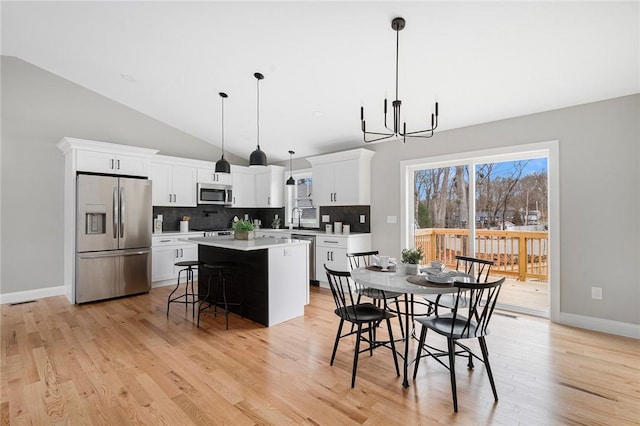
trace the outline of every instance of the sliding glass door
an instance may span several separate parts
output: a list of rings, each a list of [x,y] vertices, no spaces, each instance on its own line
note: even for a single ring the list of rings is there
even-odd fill
[[[414,181],[412,187],[407,186],[407,197],[412,209],[407,212],[407,246],[422,247],[426,262],[436,260],[444,262],[449,268],[455,268],[457,255],[469,256],[492,260],[494,264],[491,271],[492,278],[508,277],[500,299],[503,308],[544,316],[549,316],[549,242],[548,163],[546,150],[486,156],[451,158],[446,161],[416,161],[406,169],[406,176]]]

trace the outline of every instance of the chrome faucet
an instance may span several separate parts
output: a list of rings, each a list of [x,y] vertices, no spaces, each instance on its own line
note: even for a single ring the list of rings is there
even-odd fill
[[[303,211],[300,207],[294,207],[291,212],[291,223],[293,223],[294,218],[294,214],[297,210],[298,212],[298,226],[296,227],[300,228],[301,226],[301,218]]]

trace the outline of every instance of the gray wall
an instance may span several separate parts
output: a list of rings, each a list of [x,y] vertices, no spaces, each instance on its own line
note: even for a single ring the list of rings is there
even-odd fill
[[[619,98],[438,133],[433,139],[405,143],[394,142],[366,146],[377,152],[372,162],[372,243],[375,249],[388,253],[400,253],[400,224],[386,224],[386,216],[400,216],[400,161],[559,139],[560,207],[560,312],[640,325],[640,278],[638,274],[640,255],[640,197],[639,148],[640,94]],[[590,286],[603,287],[603,300],[591,300]]]
[[[16,58],[1,56],[2,143],[1,168],[1,267],[0,294],[8,293],[63,285],[63,216],[64,156],[55,145],[65,136],[158,149],[161,154],[215,161],[220,157],[220,149],[98,94]],[[245,160],[227,153],[225,157],[233,164],[247,164]]]

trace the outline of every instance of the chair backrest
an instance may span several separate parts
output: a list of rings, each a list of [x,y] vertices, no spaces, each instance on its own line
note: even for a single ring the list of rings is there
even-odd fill
[[[351,270],[356,269],[362,267],[370,266],[372,262],[372,257],[380,253],[377,251],[370,251],[366,252],[352,253],[347,253],[346,255],[349,261],[350,266]]]
[[[350,272],[346,271],[338,271],[329,269],[325,264],[324,267],[336,307],[336,311],[340,311],[344,318],[350,320],[357,320],[357,315],[354,309],[348,309],[355,305],[353,288],[353,284]]]
[[[491,268],[494,264],[494,261],[460,255],[456,255],[456,270],[463,271],[467,274],[474,276],[477,283],[487,283]]]
[[[485,283],[466,283],[454,282],[454,286],[457,290],[454,307],[452,311],[453,320],[451,323],[451,336],[455,335],[459,338],[469,338],[483,336],[487,334],[487,328],[496,304],[501,287],[506,278],[503,277],[496,281]],[[466,298],[466,304],[461,302],[462,298]]]

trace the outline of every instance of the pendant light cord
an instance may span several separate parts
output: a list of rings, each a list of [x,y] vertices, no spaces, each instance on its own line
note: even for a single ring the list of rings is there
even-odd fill
[[[397,39],[396,50],[396,95],[395,100],[399,100],[398,89],[398,84],[399,56],[399,35],[400,31],[396,30]]]
[[[260,130],[259,132],[260,126],[260,95],[259,86],[260,80],[261,79],[257,78],[257,146],[259,150],[260,148],[259,140],[260,134]]]
[[[224,97],[221,97],[222,109],[221,107],[222,113],[222,123],[221,130],[222,148],[222,158],[224,158]]]

